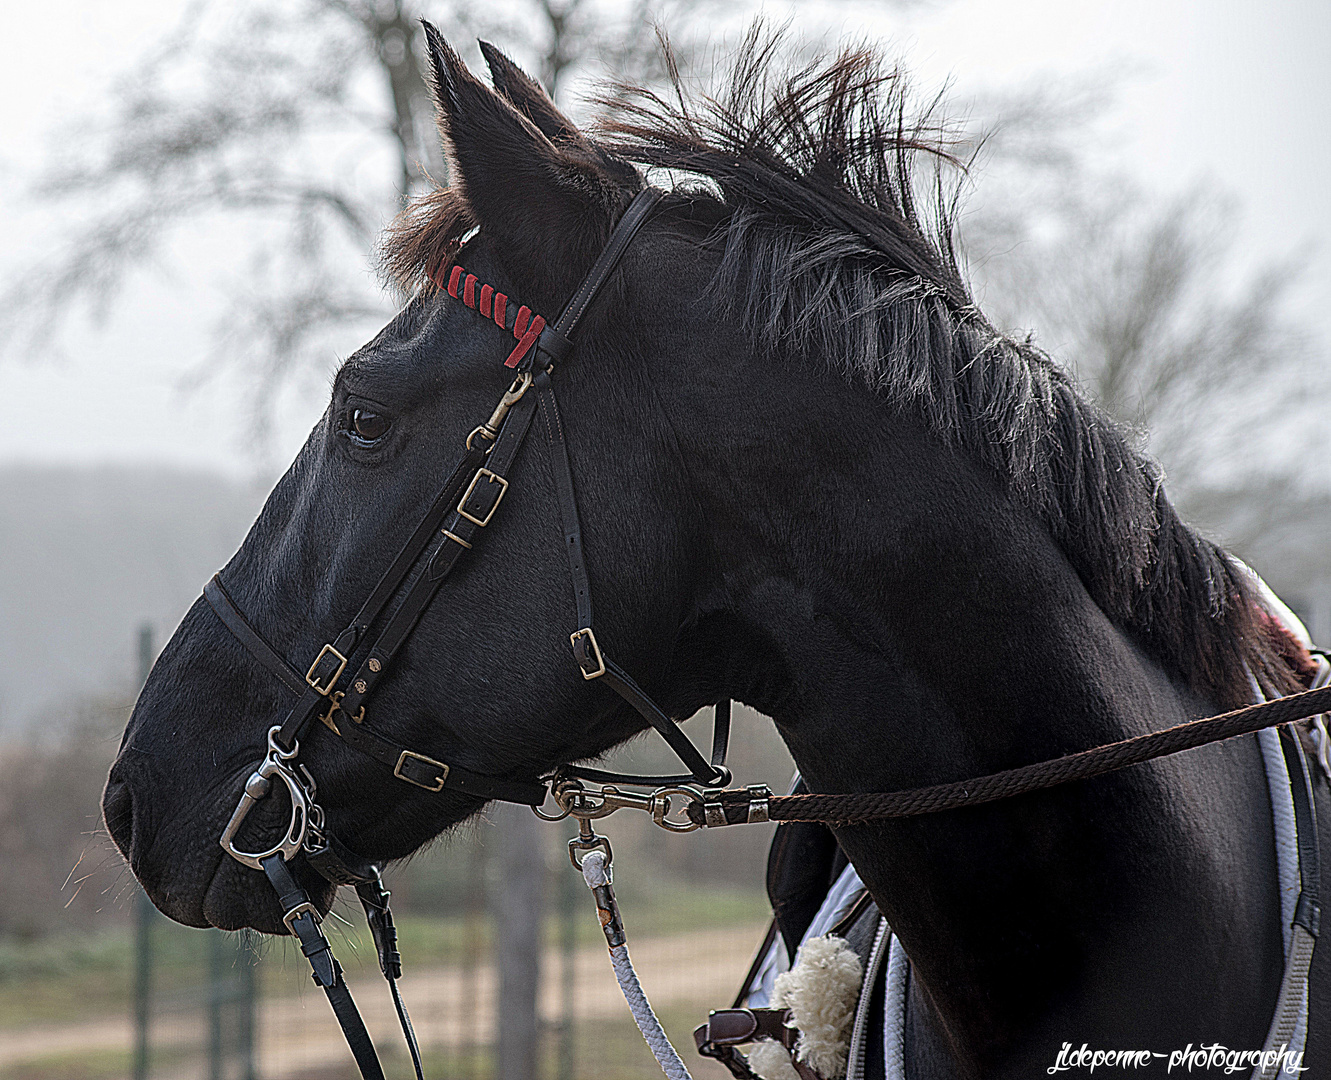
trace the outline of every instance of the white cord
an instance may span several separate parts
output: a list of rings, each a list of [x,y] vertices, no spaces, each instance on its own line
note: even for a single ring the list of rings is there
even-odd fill
[[[693,1080],[679,1055],[670,1042],[648,1001],[632,966],[626,943],[610,948],[610,953],[613,969],[627,1003],[643,1037],[658,1063],[669,1080]],[[592,851],[585,855],[582,862],[583,876],[590,890],[610,884],[605,855],[602,851]]]

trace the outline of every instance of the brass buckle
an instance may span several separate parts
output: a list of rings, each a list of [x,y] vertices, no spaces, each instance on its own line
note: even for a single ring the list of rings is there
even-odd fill
[[[584,639],[590,646],[591,652],[597,663],[597,669],[590,672],[579,662],[584,679],[591,680],[599,677],[607,671],[605,661],[592,629],[588,627],[579,630],[570,635],[570,641],[575,651],[575,660],[577,656],[576,650],[580,639]]]
[[[483,466],[477,472],[457,506],[457,514],[480,527],[486,526],[503,498],[508,486],[508,481],[503,477]],[[483,475],[489,478],[488,483],[499,483],[501,487],[497,497],[483,520],[468,513],[464,508]]]
[[[442,791],[451,768],[446,764],[419,753],[403,749],[393,769],[394,776],[428,791],[437,792]],[[404,774],[401,770],[403,765],[410,758],[436,767],[441,770],[441,774],[436,784],[432,785],[422,783]]]
[[[343,655],[330,644],[325,644],[320,651],[306,673],[305,680],[309,686],[325,697],[330,693],[347,666],[347,658]],[[326,685],[321,685],[320,680],[315,677],[315,672],[326,653],[331,653],[339,662],[338,668]]]
[[[283,915],[283,921],[288,930],[293,936],[297,936],[293,926],[294,921],[308,913],[316,926],[322,921],[319,913],[312,903],[307,901],[299,904]]]

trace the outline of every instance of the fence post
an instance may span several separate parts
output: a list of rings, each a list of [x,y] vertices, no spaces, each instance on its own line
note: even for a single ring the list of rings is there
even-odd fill
[[[132,1070],[133,1080],[147,1080],[149,1073],[149,1032],[151,1005],[152,931],[155,909],[144,891],[140,887],[136,892],[135,912],[134,1021],[135,1025]],[[141,690],[146,681],[153,661],[153,632],[150,624],[145,623],[139,628],[138,641],[139,685]]]
[[[222,1009],[225,996],[223,935],[218,930],[208,930],[207,934],[208,946],[208,1080],[222,1080],[224,1047]]]
[[[501,825],[499,837],[499,871],[495,883],[495,956],[499,985],[497,1019],[496,1080],[538,1080],[540,1073],[540,1030],[537,1007],[544,891],[547,865],[542,848],[541,822],[524,806],[505,805],[494,814]]]
[[[461,974],[462,1001],[459,1011],[459,1035],[458,1044],[461,1061],[459,1073],[468,1080],[474,1080],[489,1072],[488,1063],[482,1068],[481,1057],[490,1053],[493,1034],[483,1045],[478,1037],[480,1010],[480,968],[486,955],[486,877],[489,867],[486,848],[478,836],[473,836],[467,856],[467,872],[464,899],[463,948]]]
[[[255,1022],[256,1018],[258,953],[251,931],[245,930],[239,934],[240,994],[240,1007],[238,1036],[241,1073],[241,1080],[256,1080]]]
[[[577,926],[578,876],[562,857],[563,853],[562,844],[556,853],[559,905],[559,934],[561,957],[560,1013],[557,1067],[557,1080],[573,1080],[575,1063],[576,978],[575,974]]]

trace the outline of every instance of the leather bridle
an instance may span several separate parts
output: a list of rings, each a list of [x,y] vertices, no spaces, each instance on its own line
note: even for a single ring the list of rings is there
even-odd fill
[[[524,306],[513,310],[505,296],[454,265],[444,289],[519,339],[506,363],[517,375],[488,420],[474,429],[437,497],[349,624],[319,650],[303,674],[255,628],[216,575],[204,588],[204,598],[236,640],[298,698],[284,718],[268,729],[266,756],[250,777],[219,842],[227,854],[247,866],[264,871],[279,897],[285,923],[312,964],[314,980],[324,989],[365,1079],[383,1080],[379,1060],[320,926],[320,915],[286,864],[299,854],[330,883],[357,888],[418,1076],[422,1077],[419,1050],[396,984],[402,966],[379,866],[355,854],[328,831],[312,774],[299,760],[302,739],[317,720],[354,748],[382,763],[398,779],[429,792],[453,791],[483,800],[499,800],[540,807],[549,783],[582,780],[723,788],[731,779],[724,763],[729,736],[730,702],[717,704],[711,758],[706,760],[680,728],[605,651],[594,632],[591,589],[583,554],[580,522],[566,443],[550,374],[572,354],[574,332],[663,193],[646,187],[628,205],[596,261],[553,326]],[[685,774],[643,777],[565,765],[538,780],[513,780],[478,773],[400,745],[374,730],[366,717],[366,704],[437,592],[464,554],[474,550],[507,491],[510,471],[539,411],[545,428],[577,614],[577,628],[570,636],[573,656],[585,679],[601,681],[615,691],[663,736],[689,772]],[[249,812],[271,792],[274,779],[286,786],[292,813],[282,840],[265,851],[239,849],[238,833]],[[669,813],[668,795],[659,816]]]

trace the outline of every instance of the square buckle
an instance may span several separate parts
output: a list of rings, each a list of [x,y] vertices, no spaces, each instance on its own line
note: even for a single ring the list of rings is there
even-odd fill
[[[393,769],[393,776],[429,791],[434,792],[442,791],[451,768],[446,764],[419,753],[403,749]],[[405,774],[400,770],[409,758],[437,768],[442,772],[434,785],[422,783]]]
[[[326,696],[330,693],[348,664],[347,658],[343,655],[330,644],[325,644],[316,657],[306,674],[305,679],[308,685],[322,695]],[[338,660],[338,667],[327,683],[321,683],[321,679],[314,674],[322,662],[326,654],[330,654]]]
[[[477,472],[457,506],[457,514],[480,527],[486,526],[500,503],[508,487],[508,481],[503,477],[489,469],[482,467]],[[468,512],[465,508],[483,475],[488,478],[486,482],[492,485],[498,483],[500,487],[498,494],[483,519],[477,517]]]
[[[312,903],[307,901],[299,904],[283,915],[283,921],[289,932],[294,936],[298,936],[293,926],[294,922],[305,914],[310,915],[316,928],[322,920],[319,913]]]
[[[574,650],[574,654],[582,672],[584,679],[591,680],[599,677],[607,671],[605,661],[592,629],[588,627],[579,630],[570,635],[570,641]],[[590,657],[579,656],[579,644],[588,645],[590,652]],[[590,670],[587,663],[588,659],[595,661],[595,668]]]

